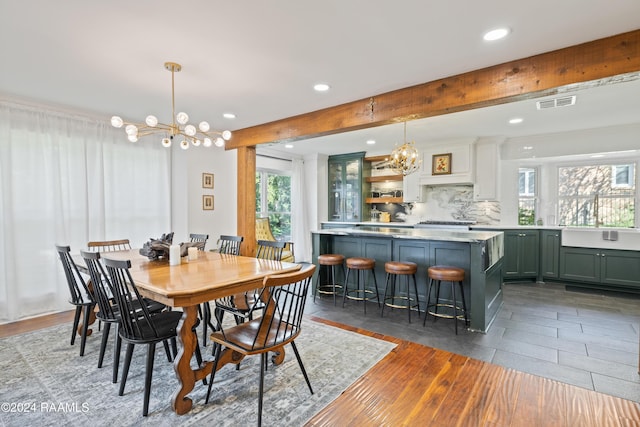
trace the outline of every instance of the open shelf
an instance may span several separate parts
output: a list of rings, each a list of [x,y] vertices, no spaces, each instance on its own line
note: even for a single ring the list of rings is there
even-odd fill
[[[376,198],[365,198],[365,203],[369,204],[378,203],[402,203],[404,198],[400,197],[378,197]]]
[[[403,181],[403,175],[399,174],[395,175],[387,175],[373,176],[367,177],[365,178],[366,182],[371,182],[369,183],[378,182],[401,181]]]

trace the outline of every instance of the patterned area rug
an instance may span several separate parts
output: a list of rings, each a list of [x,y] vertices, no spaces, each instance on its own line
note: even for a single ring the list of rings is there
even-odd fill
[[[88,338],[84,357],[79,357],[79,337],[73,347],[69,345],[70,325],[66,324],[0,340],[0,424],[4,426],[60,426],[64,425],[121,426],[135,425],[172,426],[207,425],[238,426],[257,425],[259,356],[245,358],[237,372],[234,365],[227,365],[217,373],[209,404],[205,405],[206,387],[199,381],[190,395],[195,405],[189,414],[180,417],[171,410],[170,400],[177,384],[172,364],[168,362],[162,344],[157,347],[148,417],[142,417],[144,368],[147,346],[136,346],[124,396],[118,396],[118,384],[111,383],[113,339],[111,335],[102,369],[98,369],[97,364],[101,333],[96,331]],[[301,334],[296,342],[315,394],[310,394],[291,348],[287,345],[285,362],[277,366],[270,364],[265,376],[263,422],[265,426],[300,426],[336,398],[351,384],[393,349],[395,344],[306,320]],[[206,359],[211,359],[211,343],[202,353]],[[121,366],[125,357],[122,347]]]

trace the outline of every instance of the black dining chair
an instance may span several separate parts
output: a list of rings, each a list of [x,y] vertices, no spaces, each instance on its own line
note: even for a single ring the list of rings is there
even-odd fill
[[[215,314],[217,325],[212,330],[219,330],[221,324],[225,313],[231,313],[234,317],[237,325],[248,319],[252,320],[254,311],[262,309],[264,305],[259,299],[257,290],[246,292],[232,295],[216,300],[216,307]],[[280,242],[261,240],[258,243],[257,258],[275,260],[281,257],[286,242]],[[238,246],[238,254],[240,248]]]
[[[143,416],[148,416],[148,409],[156,344],[160,342],[164,344],[168,359],[172,360],[168,342],[173,341],[174,347],[177,331],[177,327],[183,313],[179,311],[165,311],[158,313],[151,313],[139,292],[130,274],[131,261],[127,260],[114,260],[105,258],[104,262],[112,287],[113,295],[118,306],[119,320],[119,337],[127,343],[127,347],[119,391],[120,396],[124,395],[125,386],[135,344],[147,344],[147,349],[143,409]]]
[[[132,250],[131,245],[129,239],[117,239],[119,240],[101,241],[91,241],[87,243],[88,251],[95,252],[108,252],[117,251]]]
[[[242,236],[221,235],[217,242],[218,246],[217,251],[222,254],[236,255],[240,255],[241,245],[244,239]]]
[[[204,250],[209,237],[209,235],[207,234],[197,234],[191,233],[190,236],[190,242],[193,243],[202,243],[202,245],[198,246],[199,250]]]
[[[287,242],[281,241],[262,240],[258,240],[257,245],[256,258],[277,261],[281,261],[283,252]]]
[[[101,256],[99,252],[82,251],[81,249],[80,253],[86,264],[91,280],[94,298],[99,309],[96,318],[105,324],[103,332],[99,356],[98,368],[102,368],[106,346],[110,332],[111,325],[115,325],[115,341],[113,357],[113,371],[112,382],[116,384],[119,367],[121,340],[118,332],[120,319],[119,309],[115,299],[111,284],[102,264],[100,261]],[[149,299],[143,298],[145,304],[150,313],[157,313],[167,309],[165,305]]]
[[[243,236],[221,235],[217,242],[217,252],[224,255],[232,255],[236,256],[240,255],[240,250],[243,240]],[[216,326],[212,324],[211,310],[209,302],[200,304],[200,308],[202,312],[203,328],[203,347],[207,345],[207,337],[208,327],[211,327],[212,330],[216,330]],[[215,304],[218,304],[217,300]]]
[[[242,357],[259,354],[261,359],[259,374],[258,426],[262,425],[262,417],[264,386],[264,375],[268,351],[281,351],[286,344],[291,344],[293,351],[311,394],[313,390],[296,345],[295,340],[301,332],[301,325],[308,289],[316,266],[312,264],[306,264],[298,271],[292,273],[269,276],[264,279],[259,297],[266,303],[263,316],[228,328],[223,327],[218,331],[212,333],[210,338],[214,342],[215,354],[214,364],[211,374],[205,403],[209,402],[212,388],[222,351],[239,353]],[[250,388],[243,389],[249,393]]]
[[[70,254],[70,246],[56,245],[56,249],[63,267],[70,294],[69,302],[75,306],[75,312],[70,345],[74,345],[81,314],[84,313],[81,335],[80,356],[84,355],[87,333],[92,313],[96,304],[93,295]]]

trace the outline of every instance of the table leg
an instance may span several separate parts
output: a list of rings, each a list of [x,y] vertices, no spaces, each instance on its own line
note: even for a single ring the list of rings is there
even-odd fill
[[[191,409],[194,402],[186,395],[193,390],[196,382],[201,380],[210,374],[213,366],[212,362],[204,362],[199,369],[193,370],[190,363],[195,351],[197,340],[196,335],[192,332],[197,320],[197,306],[190,306],[188,307],[183,307],[183,316],[178,326],[177,337],[179,344],[179,350],[174,362],[174,367],[179,383],[179,387],[174,394],[172,400],[172,407],[177,414],[182,415],[188,413]]]

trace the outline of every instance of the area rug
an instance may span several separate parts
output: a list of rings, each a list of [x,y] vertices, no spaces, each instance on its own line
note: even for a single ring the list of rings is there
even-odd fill
[[[118,384],[111,383],[113,340],[111,336],[103,367],[98,369],[97,364],[101,333],[96,331],[88,338],[84,357],[79,357],[79,337],[73,347],[69,345],[70,325],[66,324],[0,340],[0,426],[145,426],[183,426],[198,425],[246,426],[257,425],[259,356],[245,358],[237,372],[234,365],[227,365],[217,373],[209,404],[205,405],[206,387],[199,381],[189,396],[194,400],[194,407],[188,415],[178,416],[171,410],[170,399],[177,386],[173,365],[168,362],[162,346],[157,347],[148,416],[142,418],[144,369],[146,346],[136,346],[124,396],[118,396]],[[285,362],[277,366],[270,364],[265,376],[263,426],[300,426],[336,398],[350,385],[393,349],[395,344],[310,321],[305,319],[302,332],[296,342],[315,393],[310,394],[291,348],[287,345]],[[203,352],[205,359],[211,359],[211,343]]]

